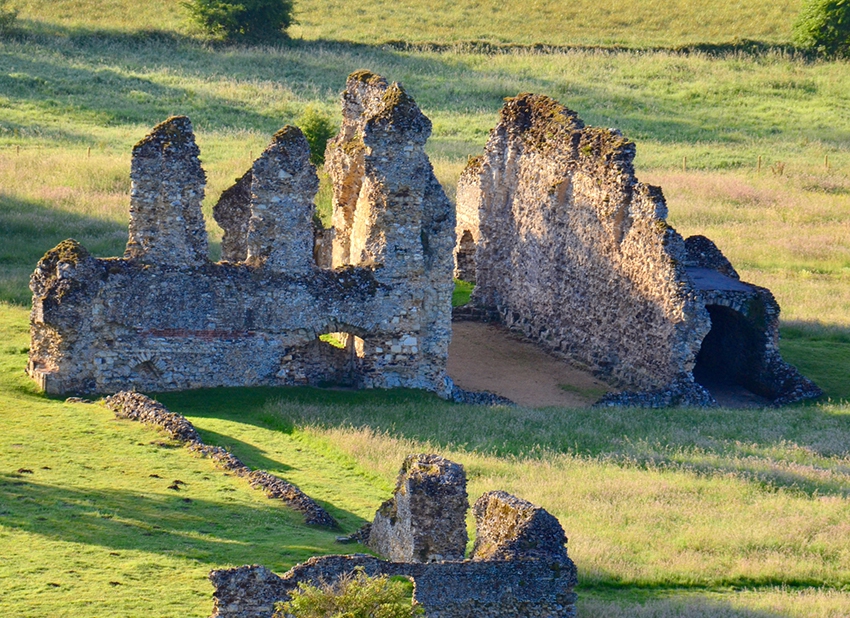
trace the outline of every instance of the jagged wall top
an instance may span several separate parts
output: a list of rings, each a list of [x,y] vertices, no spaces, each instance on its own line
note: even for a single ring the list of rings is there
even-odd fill
[[[206,177],[199,160],[200,151],[196,144],[190,120],[184,116],[174,116],[155,126],[151,132],[133,148],[131,168],[131,196],[129,234],[125,257],[151,263],[192,266],[207,261],[207,237],[201,206],[204,195]]]

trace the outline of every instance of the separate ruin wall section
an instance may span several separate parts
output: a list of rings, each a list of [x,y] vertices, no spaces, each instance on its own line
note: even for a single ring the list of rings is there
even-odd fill
[[[453,559],[435,560],[406,560],[396,557],[400,546],[423,541],[437,548],[447,537],[446,532],[461,529],[465,545],[466,481],[462,466],[435,455],[412,455],[405,460],[392,501],[400,503],[408,490],[413,489],[415,507],[396,509],[393,526],[415,532],[387,547],[391,555],[381,552],[385,560],[361,554],[312,558],[279,577],[264,567],[258,565],[212,571],[209,576],[215,588],[213,618],[272,618],[275,603],[288,600],[301,582],[316,585],[331,584],[360,570],[373,577],[379,575],[408,577],[414,581],[414,600],[424,611],[425,618],[574,618],[575,611],[577,576],[576,567],[567,554],[565,533],[557,519],[541,508],[504,492],[488,492],[474,506],[477,529],[476,552],[471,560],[463,560],[463,550]],[[377,513],[371,529],[379,528],[386,517],[382,507]]]
[[[466,489],[466,477],[462,466],[435,455],[411,455],[405,461],[399,473],[393,497],[382,505],[372,522],[368,544],[375,551],[389,560],[403,562],[430,562],[463,559],[468,539],[465,518],[469,506]]]
[[[475,263],[476,286],[472,299],[478,306],[497,309],[508,326],[627,387],[648,390],[661,389],[689,373],[702,339],[709,329],[708,314],[688,288],[683,239],[666,224],[666,207],[660,189],[638,183],[633,171],[634,145],[615,131],[585,127],[574,113],[546,96],[522,95],[508,100],[486,146],[483,158],[472,162],[462,176],[458,191],[459,220],[474,219],[468,211],[478,211],[479,233]],[[697,399],[702,396],[701,389],[694,387]]]
[[[778,306],[769,291],[740,281],[732,265],[710,240],[696,236],[687,242],[666,222],[667,208],[660,188],[639,183],[634,172],[635,147],[617,131],[586,127],[576,114],[548,97],[525,94],[508,100],[480,158],[471,160],[459,181],[456,274],[477,284],[471,299],[479,312],[499,315],[505,324],[567,358],[626,388],[625,392],[604,397],[602,405],[707,405],[715,402],[705,385],[716,381],[741,386],[777,404],[820,396],[821,390],[781,359],[778,350]]]
[[[326,270],[317,266],[312,204],[318,184],[305,137],[297,128],[288,127],[276,134],[270,146],[216,206],[216,218],[225,227],[225,262],[209,263],[201,207],[205,180],[188,118],[173,118],[160,125],[134,149],[130,238],[125,258],[95,259],[75,241],[65,241],[44,256],[30,280],[33,297],[29,373],[50,394],[110,392],[131,388],[156,391],[225,386],[345,383],[362,387],[406,387],[427,389],[448,397],[452,386],[445,373],[450,328],[453,227],[452,208],[432,174],[422,147],[431,125],[398,85],[391,86],[392,98],[372,90],[363,94],[360,107],[368,113],[364,155],[379,151],[381,161],[368,169],[369,192],[358,198],[361,211],[375,213],[360,224],[374,258]],[[333,332],[350,334],[351,345],[341,350],[319,340],[320,335]],[[335,185],[342,183],[332,165],[330,172]]]

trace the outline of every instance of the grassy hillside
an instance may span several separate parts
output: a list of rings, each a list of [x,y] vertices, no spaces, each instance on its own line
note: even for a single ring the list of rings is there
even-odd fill
[[[352,6],[332,0],[301,0],[295,4],[297,24],[290,31],[291,36],[308,40],[348,41],[369,44],[393,42],[453,44],[458,42],[481,41],[502,44],[666,46],[701,44],[722,44],[749,39],[775,44],[789,42],[792,22],[802,3],[798,0],[778,0],[774,2],[722,2],[718,0],[696,3],[685,0],[636,0],[627,4],[611,1],[578,0],[568,3],[551,0],[536,0],[531,4],[516,1],[472,0],[458,3],[445,0],[440,2],[364,0]],[[192,33],[185,9],[170,0],[152,0],[127,8],[126,0],[20,0],[21,17],[28,22],[77,30],[105,29],[132,32],[138,30],[157,30]]]
[[[846,542],[850,517],[850,414],[845,406],[824,405],[771,411],[675,410],[671,411],[516,409],[455,406],[421,393],[345,393],[298,389],[233,389],[162,395],[161,400],[193,421],[206,442],[226,446],[249,465],[269,470],[291,480],[325,505],[349,532],[357,528],[391,491],[393,477],[406,453],[436,451],[467,466],[472,500],[485,491],[501,487],[542,505],[557,515],[569,535],[569,552],[580,568],[580,612],[586,617],[634,616],[839,618],[850,612],[850,551]],[[5,616],[207,616],[212,606],[206,572],[220,566],[259,562],[280,571],[312,554],[353,550],[333,544],[334,533],[306,528],[300,518],[151,430],[129,421],[118,421],[101,405],[69,404],[40,397],[21,372],[27,342],[24,310],[6,306],[0,326],[0,546]],[[175,478],[187,483],[179,493],[167,488]]]
[[[638,144],[638,177],[663,186],[674,225],[684,233],[712,236],[748,280],[772,288],[784,310],[782,353],[825,388],[833,403],[766,411],[588,411],[467,408],[415,393],[339,393],[285,389],[246,389],[170,394],[161,400],[191,418],[208,442],[228,446],[243,460],[292,480],[328,507],[350,532],[367,518],[388,494],[401,459],[408,453],[435,450],[467,466],[471,497],[501,487],[543,505],[560,517],[581,574],[580,613],[587,617],[731,616],[736,618],[843,617],[850,615],[850,405],[850,336],[850,64],[808,61],[781,48],[755,53],[723,47],[741,37],[784,46],[799,1],[741,4],[638,0],[627,7],[596,2],[508,4],[485,0],[467,4],[301,1],[292,44],[259,48],[207,44],[193,33],[176,3],[159,0],[131,5],[125,0],[20,0],[22,32],[0,40],[0,556],[0,611],[8,616],[206,616],[212,606],[206,572],[218,566],[258,562],[280,571],[314,553],[339,552],[331,533],[305,528],[299,518],[140,425],[118,420],[97,405],[68,404],[43,398],[23,374],[27,345],[27,279],[40,255],[64,238],[75,237],[97,255],[120,255],[126,241],[130,149],[152,126],[173,113],[193,118],[209,183],[205,205],[214,258],[221,233],[208,215],[219,194],[264,148],[271,134],[312,104],[338,120],[338,95],[349,72],[366,67],[403,83],[435,125],[428,152],[449,195],[468,156],[480,152],[504,98],[526,90],[548,94],[577,110],[588,124],[619,127]],[[543,54],[523,50],[484,53],[453,44],[476,39],[496,44],[628,45],[633,51],[574,50]],[[429,51],[380,45],[397,39],[446,45]],[[680,53],[670,48],[707,43],[705,51]],[[166,487],[176,478],[189,483],[179,494]]]

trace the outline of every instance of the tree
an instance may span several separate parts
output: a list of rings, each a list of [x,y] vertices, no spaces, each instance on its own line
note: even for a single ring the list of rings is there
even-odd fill
[[[293,23],[293,0],[188,0],[182,3],[189,11],[193,19],[209,34],[229,40],[268,40],[284,36],[284,30]]]
[[[850,0],[807,0],[802,9],[794,27],[794,42],[802,48],[814,51],[820,55],[827,57],[850,57]]]

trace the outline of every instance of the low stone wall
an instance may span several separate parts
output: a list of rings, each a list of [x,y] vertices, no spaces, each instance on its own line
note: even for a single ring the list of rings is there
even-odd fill
[[[182,415],[168,411],[163,405],[140,393],[128,391],[122,391],[106,398],[104,404],[115,412],[116,417],[128,419],[161,428],[173,439],[183,443],[190,451],[214,460],[218,466],[247,480],[252,487],[263,490],[267,497],[283,501],[288,506],[304,514],[306,524],[338,529],[338,524],[330,514],[296,486],[265,471],[252,470],[231,453],[223,448],[204,444],[193,425]]]
[[[302,582],[317,585],[332,583],[360,568],[368,575],[406,576],[414,581],[414,602],[423,608],[426,618],[573,618],[575,614],[577,571],[566,550],[567,537],[557,520],[543,509],[504,492],[490,492],[481,497],[473,507],[477,528],[476,543],[471,560],[463,560],[462,548],[456,560],[435,560],[434,552],[417,555],[416,548],[438,548],[446,555],[454,552],[461,538],[465,539],[466,481],[462,466],[435,455],[412,455],[404,461],[392,499],[383,505],[376,514],[369,542],[374,549],[384,548],[393,555],[412,556],[413,561],[385,560],[363,554],[316,557],[296,566],[281,577],[258,565],[212,571],[209,576],[215,588],[213,618],[272,618],[275,603],[286,601]],[[386,505],[399,505],[390,517]],[[412,490],[413,496],[406,504],[406,493]],[[392,526],[384,525],[393,518]]]

